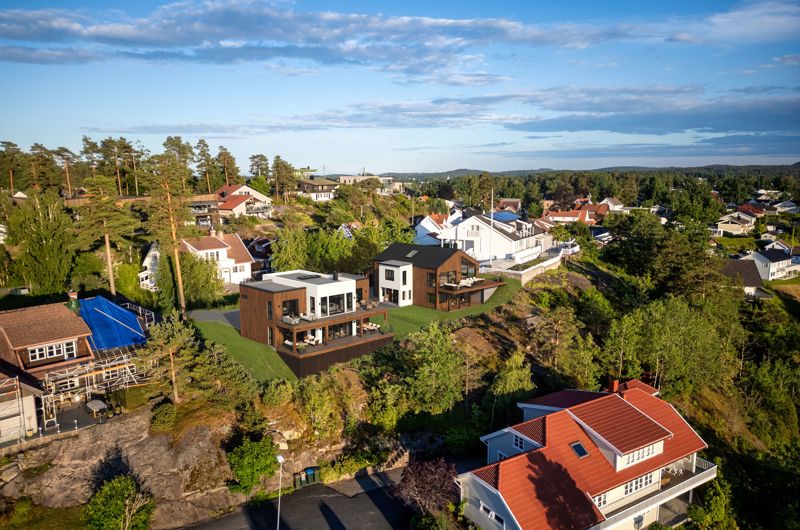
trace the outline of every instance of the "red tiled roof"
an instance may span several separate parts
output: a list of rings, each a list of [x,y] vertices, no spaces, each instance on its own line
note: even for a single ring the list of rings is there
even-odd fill
[[[234,185],[227,185],[222,187],[215,191],[216,196],[221,199],[229,196],[243,186],[239,184]]]
[[[545,445],[545,433],[544,416],[543,416],[512,426],[511,429],[542,445]]]
[[[536,398],[525,401],[524,403],[559,408],[567,408],[600,398],[608,395],[601,392],[595,392],[571,389],[566,389],[555,392]]]
[[[474,475],[499,491],[523,529],[584,529],[605,519],[590,498],[645,474],[659,469],[707,447],[705,443],[669,404],[635,387],[623,393],[621,398],[615,394],[606,394],[615,398],[591,401],[575,408],[605,404],[615,408],[622,399],[673,433],[663,444],[663,452],[617,472],[583,429],[570,414],[572,409],[555,412],[543,417],[546,445],[542,448],[524,453],[473,471]],[[588,451],[587,457],[579,458],[569,445],[579,441]]]
[[[647,393],[652,396],[658,395],[659,390],[637,379],[633,379],[626,382],[621,383],[619,386],[619,392],[621,393],[634,388],[637,388]]]
[[[622,454],[626,454],[670,437],[671,433],[663,427],[648,417],[617,394],[609,394],[602,398],[569,408],[570,412],[580,421],[606,440]]]
[[[438,213],[433,213],[428,216],[439,226],[443,226],[445,222],[446,222],[448,218],[448,214]]]
[[[228,256],[234,260],[236,264],[251,263],[255,261],[238,235],[239,234],[220,234],[224,241],[229,247],[228,252]]]
[[[250,195],[230,195],[219,207],[220,210],[231,210],[244,203],[252,198]]]

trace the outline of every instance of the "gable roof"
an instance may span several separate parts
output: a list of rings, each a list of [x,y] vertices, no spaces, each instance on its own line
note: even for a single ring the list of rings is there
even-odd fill
[[[618,391],[623,393],[628,390],[636,388],[641,390],[646,393],[652,396],[657,396],[660,392],[658,389],[637,379],[633,379],[622,383],[619,386]]]
[[[219,207],[220,210],[231,210],[253,198],[252,196],[248,195],[230,195]]]
[[[375,257],[373,261],[382,262],[393,260],[409,262],[418,267],[429,269],[436,269],[453,256],[458,253],[462,253],[464,258],[474,262],[476,261],[458,249],[433,246],[408,244],[409,243],[394,243]]]
[[[516,455],[469,472],[499,492],[523,529],[585,529],[606,519],[592,501],[593,497],[615,488],[647,473],[655,471],[707,447],[705,443],[671,405],[637,387],[620,394],[604,394],[608,397],[615,396],[673,434],[663,442],[663,452],[622,469],[616,471],[580,424],[574,419],[571,409],[554,412],[541,418],[545,441],[544,447]],[[589,453],[580,459],[569,445],[579,441]],[[577,407],[603,402],[617,406],[614,401],[604,398]]]
[[[255,261],[238,234],[221,234],[216,237],[221,237],[224,243],[228,245],[228,257],[233,259],[236,264],[251,263]]]
[[[763,283],[756,264],[753,260],[729,259],[724,262],[723,274],[727,276],[743,283],[745,287],[763,287]]]
[[[223,240],[218,237],[210,235],[184,239],[181,243],[182,250],[188,250],[187,246],[199,251],[216,250],[226,249],[230,247]]]
[[[221,199],[225,198],[231,195],[244,186],[240,184],[235,184],[233,185],[226,185],[221,187],[214,192],[216,196]]]
[[[4,339],[13,350],[79,337],[84,337],[90,335],[91,331],[83,319],[70,309],[63,303],[55,303],[20,309],[0,312],[0,328]]]
[[[784,251],[779,249],[765,249],[758,252],[760,254],[771,262],[774,263],[790,260],[791,256]]]
[[[571,407],[568,409],[573,416],[605,440],[622,454],[627,454],[670,437],[672,433],[648,417],[617,394],[608,394],[602,398]]]

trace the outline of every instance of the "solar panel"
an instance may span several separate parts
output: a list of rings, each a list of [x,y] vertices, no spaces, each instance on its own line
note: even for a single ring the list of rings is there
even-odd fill
[[[588,452],[581,442],[573,442],[570,446],[578,458],[583,458],[588,456]]]

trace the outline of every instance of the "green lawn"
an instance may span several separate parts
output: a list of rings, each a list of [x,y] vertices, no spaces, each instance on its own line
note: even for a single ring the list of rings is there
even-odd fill
[[[747,250],[758,250],[758,247],[753,236],[726,237],[721,236],[713,238],[727,250],[731,252],[741,252]]]
[[[294,381],[296,377],[293,373],[278,355],[273,348],[252,340],[242,337],[235,328],[222,322],[204,321],[193,322],[200,332],[204,339],[213,341],[225,347],[232,357],[236,360],[256,379],[260,381],[265,381],[276,378],[283,378]]]
[[[764,281],[764,284],[769,287],[785,285],[800,285],[800,275],[793,278],[781,280]]]
[[[417,306],[408,306],[389,310],[388,320],[394,333],[395,338],[402,339],[433,321],[451,321],[467,316],[471,316],[488,312],[499,306],[508,302],[521,287],[520,281],[503,278],[505,285],[501,286],[497,290],[487,302],[481,305],[448,312]],[[381,323],[383,319],[379,318],[374,321]]]

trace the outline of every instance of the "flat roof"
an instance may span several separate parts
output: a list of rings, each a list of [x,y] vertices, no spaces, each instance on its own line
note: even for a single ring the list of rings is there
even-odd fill
[[[284,284],[278,283],[271,280],[265,280],[253,282],[249,282],[242,284],[243,286],[250,287],[264,291],[271,292],[282,292],[300,289],[302,289],[302,287],[289,286]]]

